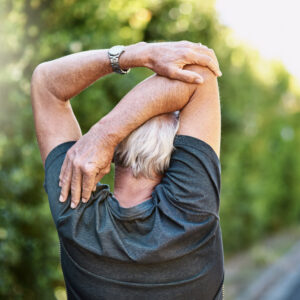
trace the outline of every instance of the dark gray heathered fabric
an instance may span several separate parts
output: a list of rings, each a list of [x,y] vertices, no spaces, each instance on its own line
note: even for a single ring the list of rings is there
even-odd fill
[[[221,290],[224,275],[222,238],[219,220],[219,204],[221,169],[219,160],[213,149],[203,141],[189,136],[177,135],[174,141],[175,150],[172,154],[170,165],[161,183],[154,188],[152,198],[132,208],[121,208],[107,186],[99,183],[96,190],[87,204],[81,203],[76,210],[70,209],[70,195],[65,203],[59,203],[60,188],[58,184],[61,167],[67,151],[76,142],[70,141],[59,145],[51,151],[46,160],[44,186],[47,193],[52,214],[59,236],[61,247],[61,261],[69,299],[165,299],[201,299],[205,300],[222,299]]]

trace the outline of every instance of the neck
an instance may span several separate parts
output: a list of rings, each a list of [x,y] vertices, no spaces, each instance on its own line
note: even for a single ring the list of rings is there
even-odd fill
[[[118,201],[121,207],[131,207],[139,204],[145,201],[150,198],[153,191],[155,187],[161,180],[162,176],[157,176],[153,179],[150,179],[143,177],[136,178],[134,177],[130,168],[123,168],[119,166],[115,166],[114,194],[115,197]]]

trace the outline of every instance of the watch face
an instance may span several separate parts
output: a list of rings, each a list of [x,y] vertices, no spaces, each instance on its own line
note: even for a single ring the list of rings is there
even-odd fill
[[[120,53],[121,53],[124,48],[124,46],[120,46],[119,45],[112,47],[109,51],[109,53],[112,55],[116,55]]]

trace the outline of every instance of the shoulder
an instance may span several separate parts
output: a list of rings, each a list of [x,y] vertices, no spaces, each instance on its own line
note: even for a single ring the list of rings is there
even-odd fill
[[[164,192],[159,195],[166,198],[168,203],[174,204],[191,213],[196,212],[209,212],[215,215],[219,213],[219,209],[221,182],[221,166],[220,161],[216,153],[211,146],[202,140],[186,135],[177,135],[174,140],[174,145],[175,149],[171,155],[170,164],[157,190],[163,189]]]

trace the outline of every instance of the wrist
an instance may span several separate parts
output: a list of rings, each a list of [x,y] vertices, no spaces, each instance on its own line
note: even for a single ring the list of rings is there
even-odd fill
[[[149,65],[150,59],[150,53],[151,55],[149,44],[143,41],[131,45],[125,46],[125,51],[120,55],[119,60],[119,64],[121,68],[121,69],[125,69],[137,67],[146,67]]]
[[[101,145],[101,147],[105,147],[107,149],[111,149],[116,147],[122,139],[120,135],[113,125],[111,124],[115,124],[110,120],[108,119],[107,115],[101,119],[95,124],[92,126],[91,130],[95,132],[95,135],[97,140]]]

